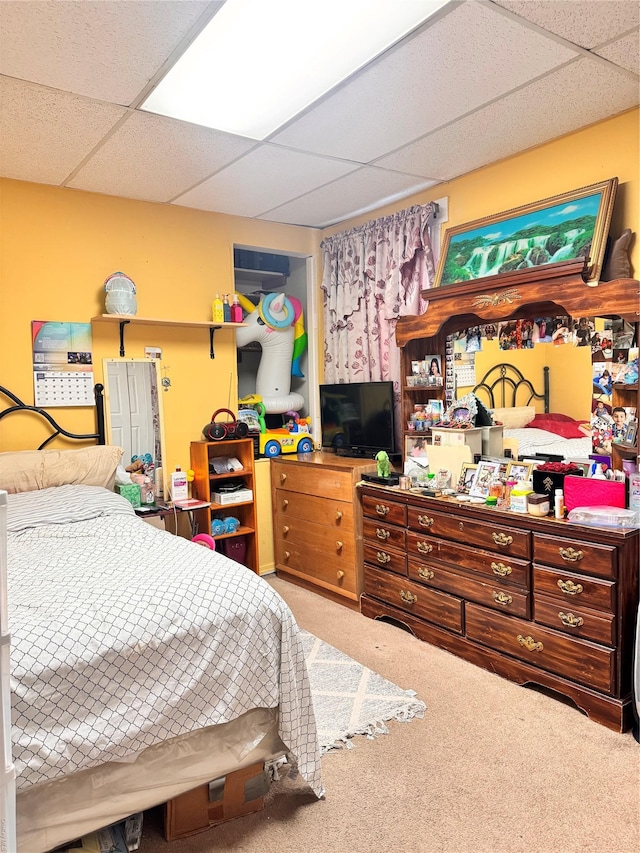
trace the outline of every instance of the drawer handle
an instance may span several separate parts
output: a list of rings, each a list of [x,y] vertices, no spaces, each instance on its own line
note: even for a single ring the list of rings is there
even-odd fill
[[[337,540],[336,543],[336,550],[341,550],[343,547],[343,542],[339,540]]]
[[[417,541],[417,550],[421,553],[426,554],[431,553],[433,549],[433,545],[429,543],[422,541]]]
[[[287,478],[287,474],[285,473],[281,473],[280,476],[280,482],[283,483],[285,482]]]
[[[512,572],[512,567],[506,565],[501,562],[497,563],[492,561],[490,565],[493,572],[496,575],[503,577],[509,576]]]
[[[568,627],[576,628],[582,626],[584,623],[584,619],[581,617],[577,617],[571,613],[567,613],[559,612],[558,615],[562,624]]]
[[[287,535],[290,529],[290,527],[286,525],[284,525],[282,529],[283,533],[283,535]]]
[[[566,561],[572,562],[576,562],[582,560],[584,556],[584,552],[581,550],[575,550],[571,547],[565,549],[559,546],[559,552],[561,557]]]
[[[564,581],[560,578],[557,582],[558,586],[562,592],[568,595],[575,595],[579,594],[583,592],[583,587],[581,583],[575,584],[572,580]]]
[[[409,591],[401,590],[399,591],[399,595],[402,601],[408,604],[414,604],[418,600],[416,595],[413,594]]]
[[[377,514],[384,516],[388,514],[390,510],[389,506],[382,505],[380,504],[376,504],[375,509]]]
[[[288,561],[291,555],[291,553],[290,552],[285,550],[284,553],[284,559]]]
[[[286,509],[288,506],[289,502],[287,499],[283,499],[282,504],[283,509]]]
[[[344,571],[340,570],[338,570],[336,574],[337,574],[337,579],[340,580],[344,577],[345,573]]]
[[[380,528],[376,528],[376,537],[379,539],[383,540],[387,540],[390,536],[390,532],[387,530]]]
[[[419,576],[427,580],[432,580],[435,575],[434,571],[425,568],[419,567],[418,572]]]
[[[542,642],[536,642],[531,636],[527,636],[526,638],[519,634],[517,637],[518,643],[529,651],[543,651],[544,647]]]
[[[337,510],[335,514],[335,517],[338,521],[342,519],[343,515],[342,511],[338,510]]]
[[[492,537],[495,544],[503,546],[507,546],[513,544],[513,537],[500,532],[499,533],[493,532]]]
[[[381,564],[388,564],[391,560],[391,556],[384,552],[378,551],[376,557],[377,555],[377,561]]]
[[[501,605],[506,606],[511,604],[513,600],[512,596],[507,594],[502,591],[497,592],[495,590],[492,595],[495,602]]]
[[[418,523],[423,527],[430,527],[434,524],[434,519],[424,515],[418,515]]]

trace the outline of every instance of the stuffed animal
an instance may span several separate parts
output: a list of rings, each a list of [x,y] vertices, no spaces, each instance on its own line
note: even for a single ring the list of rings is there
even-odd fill
[[[389,478],[390,472],[390,463],[389,458],[387,452],[382,450],[377,453],[375,458],[377,463],[377,473],[379,477]]]

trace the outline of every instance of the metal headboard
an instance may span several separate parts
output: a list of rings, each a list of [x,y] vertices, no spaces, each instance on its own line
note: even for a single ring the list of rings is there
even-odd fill
[[[106,444],[104,413],[104,386],[98,383],[94,387],[94,393],[96,404],[96,426],[97,430],[95,433],[85,434],[72,433],[62,428],[50,414],[44,409],[26,404],[14,394],[4,387],[0,385],[0,394],[11,400],[15,404],[0,411],[0,420],[14,413],[21,412],[33,412],[45,419],[55,431],[39,445],[38,450],[44,449],[49,443],[59,436],[63,436],[75,440],[90,440],[95,439],[100,446]]]
[[[490,408],[498,407],[502,408],[529,405],[532,400],[542,400],[544,405],[544,412],[549,413],[549,366],[544,366],[543,371],[543,389],[540,393],[536,391],[531,381],[525,378],[519,369],[508,363],[499,363],[488,370],[472,391],[476,396],[480,392],[486,396],[485,404]]]

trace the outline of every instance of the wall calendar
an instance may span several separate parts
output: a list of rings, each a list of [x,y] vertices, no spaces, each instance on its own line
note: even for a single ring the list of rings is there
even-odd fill
[[[35,406],[43,407],[93,406],[94,402],[94,381],[92,357],[91,323],[78,323],[39,321],[32,321],[32,335]]]

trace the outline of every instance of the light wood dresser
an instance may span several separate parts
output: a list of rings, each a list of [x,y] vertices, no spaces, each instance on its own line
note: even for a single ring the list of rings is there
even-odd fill
[[[275,562],[277,574],[351,607],[357,608],[362,590],[362,525],[360,512],[356,511],[357,500],[356,485],[362,474],[376,471],[376,461],[346,458],[330,453],[316,452],[307,454],[285,455],[271,460],[271,471],[273,498],[274,541]]]
[[[408,626],[417,637],[511,680],[539,685],[568,697],[591,718],[619,732],[632,726],[632,669],[635,623],[638,604],[638,531],[592,527],[443,500],[368,486],[359,490],[364,521],[364,593],[360,602],[363,615],[374,618],[386,617]]]

